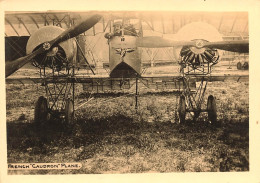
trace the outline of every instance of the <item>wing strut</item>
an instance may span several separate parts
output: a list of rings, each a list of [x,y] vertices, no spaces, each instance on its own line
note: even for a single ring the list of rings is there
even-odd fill
[[[80,46],[77,40],[75,38],[78,49],[79,47],[80,52],[82,55],[85,61],[94,75],[95,75],[95,73],[92,68],[88,61],[87,60],[83,52],[83,51]]]

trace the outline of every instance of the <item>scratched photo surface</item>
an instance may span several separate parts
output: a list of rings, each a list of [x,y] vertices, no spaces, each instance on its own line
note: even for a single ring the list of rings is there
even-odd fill
[[[53,11],[5,12],[5,51],[7,148],[8,174],[86,174],[200,172],[249,172],[249,52],[248,12],[197,12],[87,11]]]

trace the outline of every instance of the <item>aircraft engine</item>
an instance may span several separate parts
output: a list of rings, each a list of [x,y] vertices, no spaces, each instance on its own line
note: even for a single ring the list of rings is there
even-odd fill
[[[208,48],[201,48],[198,46],[197,45],[200,44],[204,44],[198,42],[203,42],[203,40],[193,40],[191,41],[196,41],[196,46],[197,47],[183,47],[180,52],[181,60],[181,64],[188,64],[195,68],[202,66],[204,66],[204,64],[215,64],[217,63],[219,58],[219,54],[217,50],[216,49]]]
[[[185,65],[189,65],[193,67],[193,68],[197,68],[203,66],[205,65],[203,64],[212,64],[212,65],[217,63],[219,58],[219,53],[217,49],[209,48],[204,46],[205,42],[218,41],[222,41],[222,37],[215,27],[212,26],[206,23],[199,22],[195,22],[195,23],[188,24],[183,27],[178,31],[177,36],[180,42],[181,41],[195,41],[195,46],[186,46],[182,47],[179,51],[181,57],[180,62],[180,64]]]
[[[74,39],[70,39],[68,40],[63,42],[53,47],[46,53],[40,54],[35,57],[32,63],[36,67],[43,67],[43,66],[51,68],[55,70],[56,71],[61,71],[64,66],[68,66],[73,64],[75,63],[76,51],[76,43]],[[62,33],[65,30],[61,28],[56,26],[46,26],[39,29],[33,34],[31,36],[28,41],[26,48],[26,53],[29,54],[33,52],[39,48],[41,46],[42,46],[47,49],[48,49],[50,45],[49,45],[48,41],[50,41],[54,39]]]

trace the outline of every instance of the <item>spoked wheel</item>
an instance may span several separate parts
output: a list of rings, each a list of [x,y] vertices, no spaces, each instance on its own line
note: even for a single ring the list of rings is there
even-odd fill
[[[186,110],[186,105],[185,98],[182,94],[182,96],[180,96],[179,102],[179,106],[178,110],[179,118],[180,123],[184,123],[185,122]]]
[[[242,69],[242,64],[243,63],[239,62],[237,64],[237,69],[240,70]]]
[[[41,96],[40,96],[37,101],[35,106],[34,117],[34,122],[37,124],[43,123],[43,122],[47,121],[48,111],[47,99],[45,97]]]
[[[73,101],[71,99],[67,99],[66,101],[65,110],[65,123],[68,124],[72,124],[74,120],[74,116]]]
[[[243,64],[243,68],[244,70],[248,70],[249,69],[249,65],[248,62],[246,62]]]
[[[217,125],[217,118],[216,107],[216,103],[215,99],[211,94],[208,98],[207,104],[208,118],[210,122],[214,125]]]

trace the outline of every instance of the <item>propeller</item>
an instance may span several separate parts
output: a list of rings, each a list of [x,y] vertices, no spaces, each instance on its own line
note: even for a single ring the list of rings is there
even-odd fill
[[[195,42],[193,41],[176,41],[169,39],[164,38],[156,36],[153,36],[149,37],[138,37],[136,43],[138,48],[139,47],[154,48],[170,47],[174,47],[191,46],[195,46]]]
[[[164,47],[184,47],[182,46],[201,48],[205,47],[230,51],[244,53],[248,53],[249,51],[249,41],[247,40],[233,41],[223,41],[213,42],[209,42],[205,40],[182,41],[175,41],[173,40],[160,37],[153,36],[151,37],[141,37],[137,38],[137,46],[140,47],[154,48],[157,47],[157,48]]]
[[[219,49],[228,51],[244,53],[248,53],[249,51],[249,41],[247,40],[241,40],[239,41],[227,41],[211,42],[205,42],[204,45],[205,47]]]
[[[78,35],[83,33],[94,26],[101,18],[102,16],[97,14],[95,15],[93,15],[87,19],[72,27],[68,29],[63,32],[58,36],[54,39],[48,42],[46,42],[36,50],[33,52],[25,56],[20,58],[13,61],[7,61],[5,67],[5,77],[7,77],[13,73],[27,63],[31,61],[34,57],[38,55],[46,52],[52,48],[53,46],[58,44],[71,38],[78,36]]]

